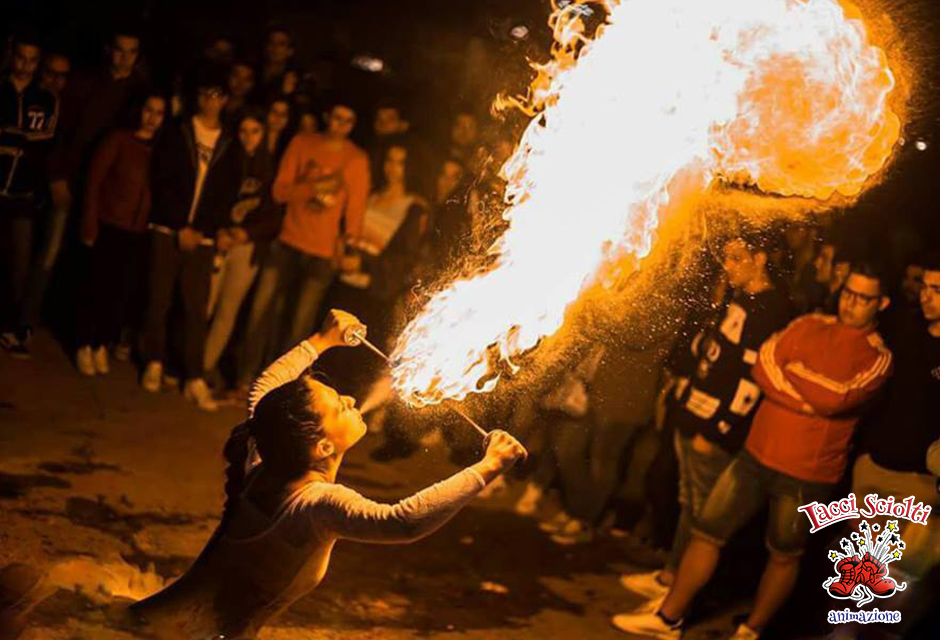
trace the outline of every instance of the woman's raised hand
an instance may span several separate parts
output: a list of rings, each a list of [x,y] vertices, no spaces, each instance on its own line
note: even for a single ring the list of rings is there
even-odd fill
[[[341,310],[331,309],[326,318],[319,332],[307,339],[319,353],[336,346],[347,346],[344,335],[348,329],[358,326],[365,326],[356,316]]]

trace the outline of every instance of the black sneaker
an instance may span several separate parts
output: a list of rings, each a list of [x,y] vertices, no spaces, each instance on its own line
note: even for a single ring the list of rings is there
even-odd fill
[[[31,345],[32,331],[29,327],[17,332],[18,344],[9,350],[12,357],[25,360],[31,358],[31,352],[30,347]]]

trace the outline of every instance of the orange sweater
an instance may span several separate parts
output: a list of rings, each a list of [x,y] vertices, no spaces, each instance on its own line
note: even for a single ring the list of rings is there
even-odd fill
[[[273,197],[276,202],[287,206],[280,237],[281,242],[307,254],[329,259],[334,257],[340,230],[340,221],[344,221],[346,235],[355,238],[360,234],[370,185],[368,155],[352,142],[344,141],[339,151],[332,150],[327,139],[320,135],[302,133],[295,136],[286,149],[273,188]]]
[[[763,344],[752,374],[766,395],[756,414],[745,447],[764,465],[799,479],[824,483],[837,483],[845,469],[850,439],[859,417],[857,409],[874,395],[891,373],[892,355],[874,330],[864,331],[847,326],[833,316],[810,314],[796,319],[783,331],[774,335]]]

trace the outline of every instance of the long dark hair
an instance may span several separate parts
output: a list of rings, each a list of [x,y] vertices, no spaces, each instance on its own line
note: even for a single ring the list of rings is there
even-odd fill
[[[313,379],[308,373],[271,391],[259,401],[251,418],[234,428],[224,448],[223,454],[227,463],[225,488],[226,498],[223,520],[229,515],[232,507],[244,490],[246,478],[245,467],[250,451],[250,441],[253,439],[265,469],[286,481],[300,477],[314,466],[314,461],[310,455],[310,447],[323,437],[322,417],[313,407],[314,392],[311,383]]]
[[[134,132],[140,130],[143,110],[150,98],[157,98],[163,101],[164,107],[164,117],[160,128],[156,133],[152,142],[156,142],[162,132],[167,128],[167,124],[173,119],[170,98],[158,88],[148,87],[133,96],[126,106],[118,116],[118,127]]]
[[[273,157],[267,147],[267,124],[266,112],[256,107],[249,107],[241,115],[238,120],[236,130],[237,137],[242,123],[248,119],[258,122],[262,128],[262,140],[252,156],[248,156],[243,147],[239,144],[244,159],[243,174],[257,178],[267,187],[273,180],[276,169]]]
[[[376,168],[378,175],[374,177],[373,193],[380,191],[386,187],[387,183],[384,166],[392,149],[396,148],[404,150],[405,154],[403,184],[406,193],[413,193],[412,186],[412,178],[415,168],[413,165],[417,163],[418,159],[414,157],[414,152],[412,148],[403,137],[396,137],[391,140],[382,144],[380,147],[381,158]]]
[[[290,96],[285,94],[278,94],[269,99],[264,108],[265,118],[264,122],[267,135],[267,117],[275,103],[281,102],[287,105],[288,109],[288,121],[286,127],[280,132],[276,146],[273,152],[273,160],[277,165],[285,152],[287,146],[294,136],[299,127],[299,109]],[[267,137],[266,135],[264,143],[267,149]]]

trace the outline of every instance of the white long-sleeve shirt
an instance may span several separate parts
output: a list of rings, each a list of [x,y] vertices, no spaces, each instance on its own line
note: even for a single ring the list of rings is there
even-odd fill
[[[342,485],[324,482],[311,482],[291,494],[273,517],[262,512],[245,491],[235,507],[227,530],[217,532],[191,568],[181,578],[161,592],[133,606],[135,611],[159,637],[191,639],[216,638],[253,638],[265,623],[317,586],[326,572],[334,543],[340,539],[379,543],[406,543],[428,535],[448,521],[486,485],[481,475],[469,468],[394,504],[377,503]],[[296,378],[316,360],[317,353],[306,340],[272,364],[257,380],[249,396],[249,414],[266,393]]]

